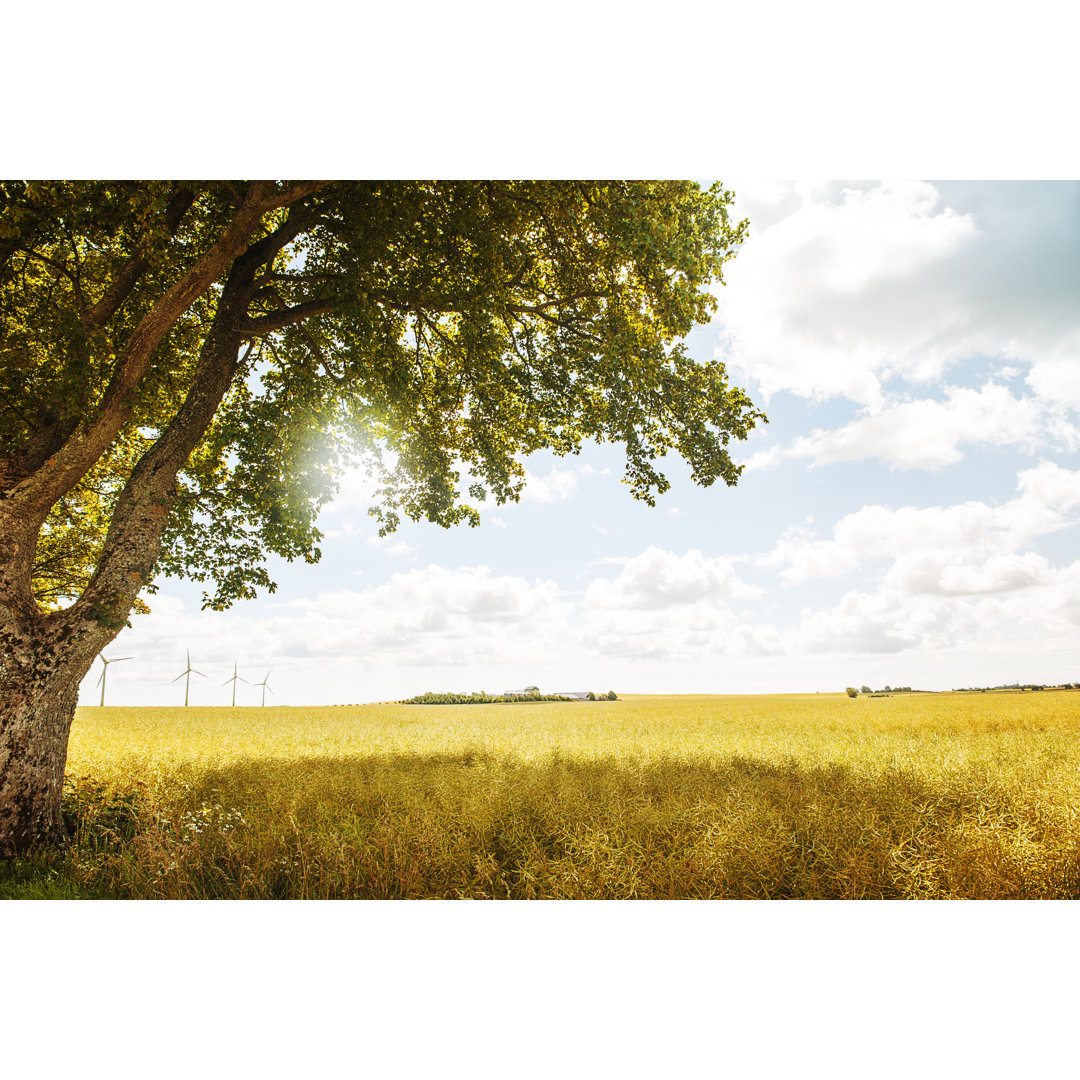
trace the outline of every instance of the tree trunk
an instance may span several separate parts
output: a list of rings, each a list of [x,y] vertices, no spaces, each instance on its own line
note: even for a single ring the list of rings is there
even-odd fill
[[[8,625],[0,633],[0,858],[21,857],[66,840],[61,813],[61,800],[69,736],[77,702],[79,685],[97,654],[117,632],[86,623],[84,632],[76,634],[65,612],[18,626]]]
[[[255,287],[255,272],[299,232],[298,222],[287,223],[243,251],[264,212],[291,204],[322,185],[307,181],[279,193],[272,184],[255,184],[226,232],[167,293],[162,302],[138,324],[117,363],[96,422],[72,436],[27,478],[0,487],[0,858],[18,857],[65,841],[61,800],[68,741],[80,683],[95,659],[123,627],[140,588],[150,578],[176,492],[176,476],[207,429],[239,367],[242,324]],[[43,615],[32,593],[32,566],[38,535],[52,505],[83,477],[132,415],[132,391],[146,372],[154,347],[190,305],[232,261],[185,399],[157,441],[140,458],[118,499],[94,575],[78,600],[66,610]]]

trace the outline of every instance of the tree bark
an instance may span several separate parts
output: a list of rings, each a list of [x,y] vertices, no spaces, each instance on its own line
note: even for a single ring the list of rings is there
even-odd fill
[[[0,859],[31,855],[42,848],[65,842],[65,832],[61,815],[61,799],[69,736],[77,702],[79,685],[99,651],[118,633],[89,620],[73,619],[66,611],[11,623],[0,629],[0,842]]]

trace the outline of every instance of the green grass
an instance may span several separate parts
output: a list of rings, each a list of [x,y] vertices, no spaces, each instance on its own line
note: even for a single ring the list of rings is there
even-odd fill
[[[179,898],[1075,898],[1080,897],[1080,693],[1043,692],[1026,694],[942,694],[849,699],[846,695],[631,697],[614,702],[440,707],[81,709],[72,732],[65,809],[75,839],[65,854],[0,867],[0,896]]]

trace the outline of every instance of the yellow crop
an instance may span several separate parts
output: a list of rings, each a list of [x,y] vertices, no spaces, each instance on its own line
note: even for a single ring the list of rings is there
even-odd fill
[[[627,697],[614,702],[309,708],[81,708],[73,730],[68,763],[68,816],[79,833],[60,870],[75,895],[289,897],[1080,897],[1080,695],[1069,690],[1019,693],[908,694],[854,700],[844,695]]]

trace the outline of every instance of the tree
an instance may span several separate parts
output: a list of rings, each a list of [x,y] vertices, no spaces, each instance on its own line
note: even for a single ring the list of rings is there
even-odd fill
[[[649,504],[669,486],[655,462],[671,451],[688,460],[695,482],[736,484],[739,473],[726,448],[764,418],[716,361],[694,362],[679,340],[715,310],[709,290],[746,233],[730,219],[731,193],[684,182],[235,182],[0,182],[0,855],[10,857],[63,839],[60,802],[68,738],[81,678],[165,574],[209,583],[203,602],[215,610],[274,586],[262,562],[266,554],[318,560],[317,510],[334,494],[336,473],[346,464],[364,464],[382,481],[373,511],[385,534],[405,515],[446,525],[478,523],[476,502],[517,500],[524,478],[523,458],[540,447],[571,455],[587,440],[620,442],[626,449],[626,483]]]

